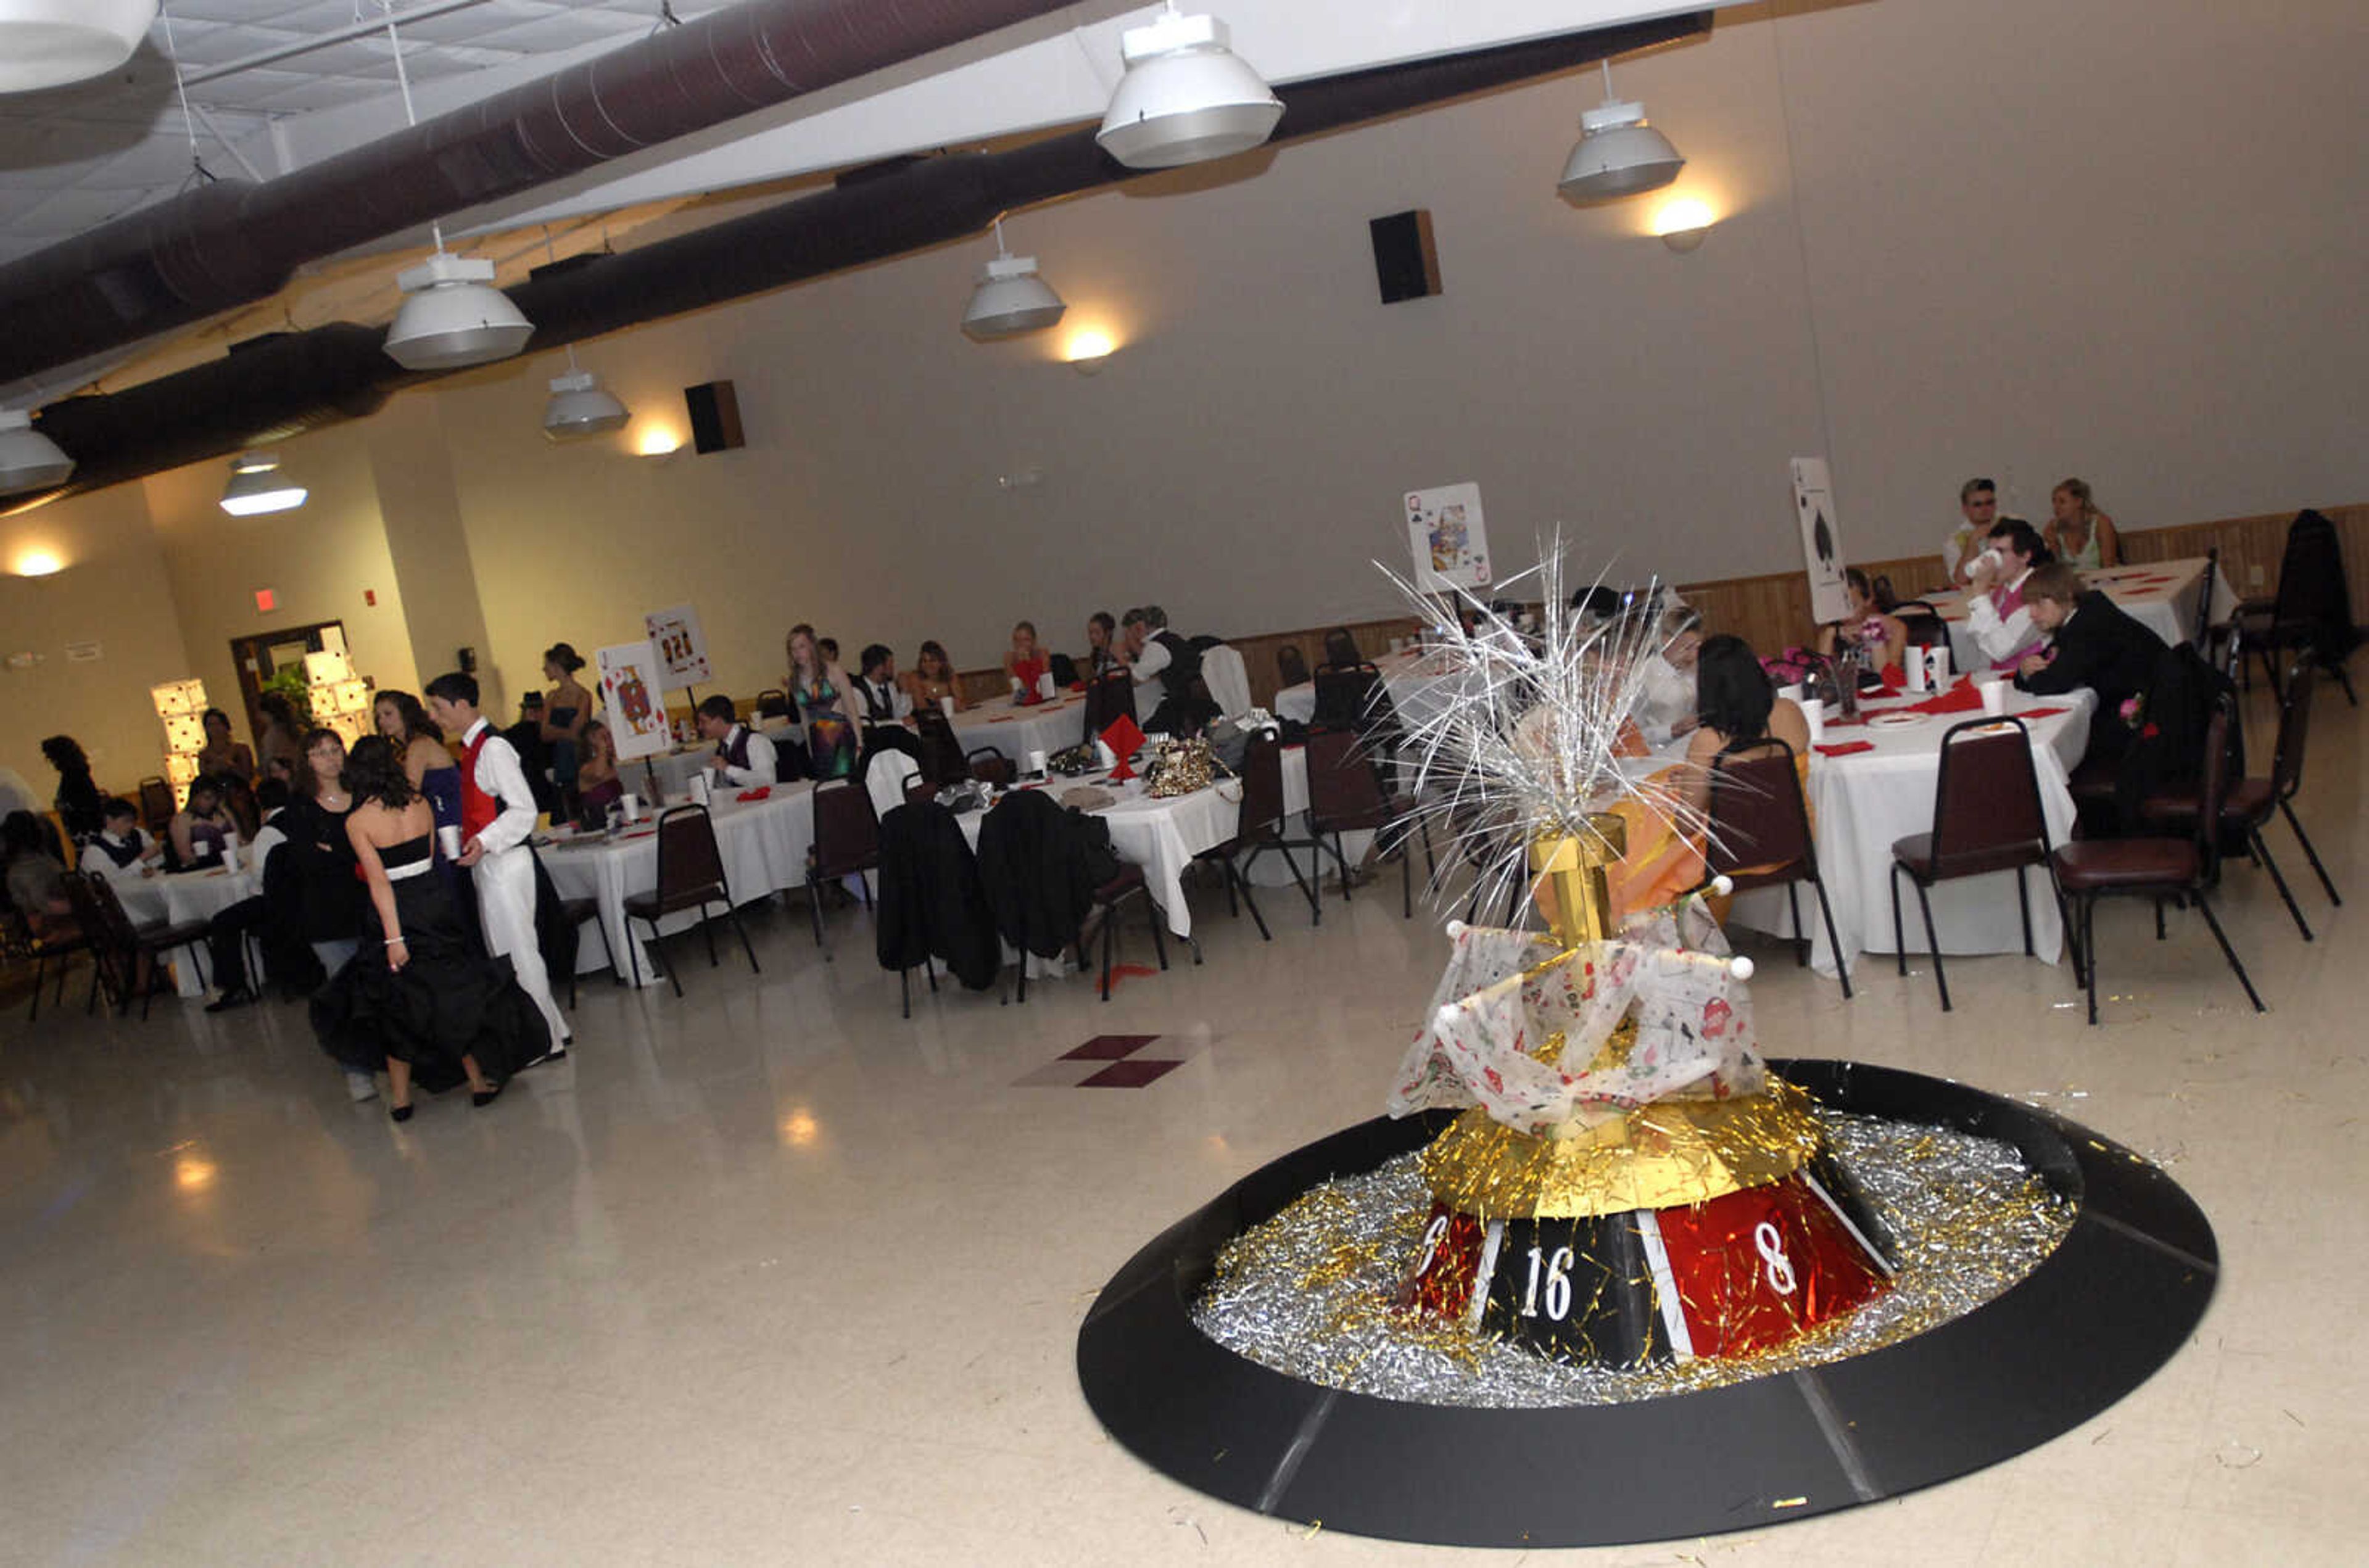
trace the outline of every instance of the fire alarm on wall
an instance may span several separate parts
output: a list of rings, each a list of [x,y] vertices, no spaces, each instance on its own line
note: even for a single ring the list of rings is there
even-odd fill
[[[364,601],[366,607],[375,607],[376,601],[374,589],[366,589],[363,593]]]
[[[269,613],[276,610],[276,594],[273,589],[267,589],[257,590],[254,595],[258,612]]]

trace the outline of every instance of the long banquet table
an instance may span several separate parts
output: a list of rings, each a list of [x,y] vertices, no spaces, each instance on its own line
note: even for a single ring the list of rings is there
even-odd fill
[[[1866,739],[1875,750],[1841,757],[1814,754],[1808,771],[1808,795],[1821,868],[1843,954],[1853,962],[1865,953],[1894,953],[1889,880],[1894,841],[1931,830],[1941,740],[1952,726],[1981,715],[1921,715],[1905,726],[1827,727],[1827,745]],[[2068,841],[2076,813],[2066,780],[2085,751],[2095,696],[2086,689],[2043,699],[2008,689],[2008,715],[2051,707],[2063,711],[2029,721],[2035,768],[2052,845]],[[1931,895],[1936,929],[1946,954],[2021,953],[2022,933],[2014,872],[2005,871],[1940,884]],[[2062,945],[2061,920],[2045,868],[2027,872],[2035,955],[2053,964]],[[1780,887],[1738,896],[1730,921],[1781,936],[1792,937],[1786,890]],[[1836,955],[1819,918],[1814,888],[1798,888],[1802,918],[1813,936],[1812,963],[1822,974],[1836,974]],[[1907,952],[1928,950],[1913,891],[1903,879],[1903,926]],[[1872,711],[1900,711],[1897,703]]]
[[[1239,785],[1230,783],[1178,797],[1151,798],[1139,783],[1100,784],[1119,798],[1095,813],[1109,823],[1114,847],[1123,859],[1143,867],[1152,895],[1174,933],[1190,941],[1193,926],[1181,879],[1195,856],[1231,838],[1239,820]],[[731,794],[718,794],[710,809],[728,888],[736,905],[805,885],[806,854],[813,842],[813,784],[804,781],[772,787],[761,801],[742,802]],[[635,973],[633,946],[649,929],[638,921],[629,935],[623,905],[627,895],[656,888],[656,821],[647,820],[617,837],[555,830],[539,853],[562,897],[593,898],[619,977],[631,982]],[[1282,755],[1286,811],[1295,817],[1305,812],[1309,797],[1305,750],[1290,747]],[[579,933],[578,967],[579,974],[601,967],[601,947],[589,930]],[[1289,869],[1273,853],[1261,858],[1256,881],[1290,885]],[[681,911],[660,921],[660,934],[671,934],[695,924],[695,911]],[[1348,834],[1343,846],[1353,864],[1362,858],[1372,835]],[[640,985],[658,984],[658,967],[645,948],[638,971]],[[1057,798],[1096,779],[1055,780],[1049,786]],[[958,818],[974,846],[982,813],[972,812]],[[1304,874],[1313,869],[1304,851],[1299,862]]]

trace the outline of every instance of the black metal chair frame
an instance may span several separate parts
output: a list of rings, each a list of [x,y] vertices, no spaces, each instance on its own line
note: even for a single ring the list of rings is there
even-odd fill
[[[1225,843],[1195,857],[1197,861],[1217,864],[1223,871],[1230,917],[1237,919],[1246,904],[1264,941],[1273,940],[1247,878],[1247,871],[1268,848],[1278,849],[1310,909],[1313,924],[1321,924],[1320,894],[1302,875],[1289,851],[1312,841],[1286,840],[1282,830],[1286,816],[1280,782],[1281,747],[1275,746],[1274,763],[1278,772],[1276,797],[1276,815],[1271,821],[1253,828],[1238,822],[1236,834]],[[1245,757],[1242,806],[1249,806],[1248,773],[1252,763]],[[1273,744],[1263,740],[1253,740],[1253,748]]]
[[[682,996],[678,966],[665,955],[658,924],[664,916],[689,908],[697,908],[698,928],[704,937],[713,969],[720,961],[714,939],[712,907],[720,903],[742,943],[753,972],[762,973],[723,875],[720,847],[715,844],[713,823],[706,807],[695,804],[670,807],[658,818],[657,886],[647,897],[655,901],[648,913],[639,916],[651,927],[650,944],[655,960],[660,963],[676,997]],[[699,895],[695,902],[667,903],[667,876],[669,854],[669,822],[695,814],[707,837],[718,868],[716,880],[695,890]],[[630,944],[635,983],[638,988],[641,974],[639,944]],[[624,917],[628,936],[636,913],[629,898]]]
[[[202,985],[207,979],[203,951],[197,942],[205,934],[209,921],[133,923],[112,886],[99,872],[68,872],[68,891],[99,970],[97,980],[103,980],[119,1013],[128,1013],[134,988],[140,990],[142,1021],[148,1019],[154,997],[166,990],[163,955],[176,946],[189,945]],[[122,966],[122,973],[113,973],[116,965]]]
[[[53,960],[58,964],[53,1007],[62,1006],[67,975],[74,954],[92,952],[94,964],[93,983],[85,1012],[95,1011],[99,981],[97,958],[86,934],[79,932],[68,939],[34,937],[29,921],[13,908],[0,909],[0,949],[12,958],[31,958],[35,970],[28,1024],[38,1019],[48,963]]]
[[[808,850],[807,888],[816,943],[828,962],[836,960],[825,936],[822,904],[822,882],[830,875],[821,868],[825,794],[852,789],[864,803],[866,814],[872,813],[868,792],[850,777],[819,783],[814,793],[815,845]],[[874,907],[870,885],[864,875],[868,867],[838,875],[856,875],[865,909]],[[875,867],[877,864],[876,817],[875,818],[875,847],[870,858]]]
[[[1995,865],[1963,871],[1942,870],[1950,851],[1945,844],[1943,829],[1950,799],[1953,742],[1961,733],[1982,731],[2001,724],[2012,726],[2022,747],[2022,758],[2035,819],[2040,825],[2037,864],[2048,867],[2061,921],[2065,921],[2065,902],[2061,888],[2056,888],[2053,853],[2027,728],[2019,718],[1969,720],[1951,727],[1941,738],[1928,864],[1934,871],[1929,876],[1901,856],[1895,844],[1889,879],[1898,973],[1904,978],[1908,973],[1899,879],[1905,872],[1917,889],[1943,1012],[1952,1011],[1941,949],[1929,901],[1930,889],[1940,882],[2005,869]],[[2015,864],[2025,956],[2036,956],[2027,874],[2031,861]]]
[[[1402,872],[1402,918],[1412,918],[1412,857],[1408,839],[1419,835],[1426,854],[1427,878],[1436,878],[1437,868],[1425,821],[1419,810],[1395,808],[1381,769],[1366,738],[1354,735],[1338,765],[1344,768],[1363,766],[1372,778],[1379,818],[1373,826],[1376,855],[1385,858],[1395,852]],[[1310,802],[1307,817],[1310,842],[1320,854],[1330,853],[1339,868],[1344,902],[1351,900],[1352,873],[1345,856],[1344,831],[1363,830],[1362,825],[1345,830],[1323,819],[1316,806],[1317,743],[1323,734],[1341,734],[1331,730],[1311,738],[1306,753]],[[1321,863],[1317,880],[1321,898]]]
[[[2205,890],[2215,879],[2219,807],[2226,789],[2211,789],[2201,795],[2193,832],[2199,867],[2194,880],[2185,887],[2135,887],[2126,889],[2089,890],[2077,888],[2066,896],[2077,918],[2077,941],[2073,919],[2067,921],[2068,941],[2087,999],[2089,1024],[2097,1024],[2097,955],[2094,938],[2094,909],[2098,898],[2109,897],[2149,897],[2154,901],[2157,941],[2166,940],[2164,908],[2166,898],[2192,898],[2257,1013],[2267,1010],[2213,910]],[[2207,761],[2207,777],[2226,780],[2226,731],[2216,738],[2225,761],[2218,765]],[[2223,718],[2215,720],[2234,727],[2238,722],[2234,695],[2219,700]],[[2059,848],[2053,859],[2077,846]],[[2208,739],[2208,753],[2216,748]],[[2109,844],[2132,841],[2102,841]]]
[[[566,898],[560,899],[561,916],[578,928],[589,919],[599,934],[607,966],[618,983],[623,983],[624,977],[616,974],[612,950],[607,941],[604,922],[601,917],[598,900],[590,898]],[[577,1008],[578,997],[578,975],[572,970],[567,978],[569,990],[568,1005],[571,1010]]]

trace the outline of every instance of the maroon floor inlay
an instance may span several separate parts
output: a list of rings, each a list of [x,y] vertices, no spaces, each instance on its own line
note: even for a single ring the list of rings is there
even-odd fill
[[[1155,1035],[1103,1035],[1093,1037],[1080,1047],[1064,1054],[1060,1059],[1098,1060],[1116,1060],[1126,1058],[1159,1037]]]
[[[1136,1058],[1116,1061],[1081,1081],[1079,1087],[1105,1087],[1134,1088],[1146,1086],[1184,1063],[1177,1060]]]

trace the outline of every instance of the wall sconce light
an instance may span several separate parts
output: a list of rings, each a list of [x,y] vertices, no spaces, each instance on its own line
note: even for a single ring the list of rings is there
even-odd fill
[[[1654,231],[1672,252],[1682,254],[1690,253],[1701,245],[1715,217],[1707,202],[1692,198],[1683,198],[1666,203],[1655,213],[1653,223]]]
[[[1097,330],[1081,331],[1070,338],[1064,350],[1064,361],[1081,375],[1091,376],[1099,373],[1116,347],[1109,334]]]
[[[15,575],[27,578],[40,578],[53,575],[64,569],[66,563],[56,554],[49,550],[37,548],[23,552],[16,559],[11,568]]]

